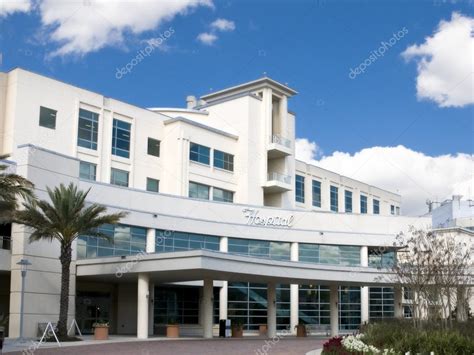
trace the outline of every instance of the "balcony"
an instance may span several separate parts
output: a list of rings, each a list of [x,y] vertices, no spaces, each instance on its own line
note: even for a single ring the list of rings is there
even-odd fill
[[[265,192],[270,193],[284,192],[292,189],[292,180],[291,176],[290,176],[276,172],[268,172],[267,180],[264,186]]]
[[[292,141],[279,135],[273,134],[270,138],[268,149],[268,158],[272,159],[287,156],[292,154]]]

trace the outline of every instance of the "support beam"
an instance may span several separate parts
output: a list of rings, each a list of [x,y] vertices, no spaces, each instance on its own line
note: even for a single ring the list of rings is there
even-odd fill
[[[276,336],[276,285],[273,283],[269,283],[267,290],[267,325],[268,329],[267,334],[270,339]]]
[[[402,288],[400,287],[394,287],[394,317],[397,318],[403,318],[403,295]]]
[[[290,287],[290,331],[292,334],[296,334],[296,327],[299,322],[299,284],[291,284]],[[298,262],[299,260],[299,245],[296,241],[291,244],[291,261]]]
[[[331,337],[336,336],[338,335],[339,329],[339,322],[338,301],[338,286],[336,285],[331,285],[330,288],[330,317],[331,333]]]
[[[362,324],[370,322],[369,321],[369,288],[366,286],[362,286],[361,289],[361,322]],[[366,246],[362,246],[360,250],[360,262],[362,267],[368,267],[368,247]]]
[[[228,315],[228,283],[227,281],[223,281],[219,293],[219,319],[227,319]]]
[[[202,318],[203,334],[204,338],[213,338],[213,280],[209,279],[204,279],[203,289],[202,304]]]
[[[138,281],[137,308],[137,339],[148,339],[148,332],[149,298],[149,275],[145,273],[138,273]]]

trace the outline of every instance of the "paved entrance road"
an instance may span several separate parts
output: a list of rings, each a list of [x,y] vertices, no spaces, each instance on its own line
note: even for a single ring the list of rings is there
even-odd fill
[[[128,354],[139,355],[180,355],[184,354],[201,355],[227,355],[231,354],[280,355],[303,355],[312,350],[321,348],[324,340],[311,338],[284,338],[271,346],[270,340],[262,339],[224,339],[202,340],[177,340],[134,342],[128,342],[94,345],[89,345],[65,347],[61,349],[57,348],[41,349],[34,351],[34,355],[38,355],[49,354],[53,355],[66,354],[92,355],[98,354],[103,355],[107,354],[122,355]],[[7,354],[19,355],[22,353],[16,352]]]

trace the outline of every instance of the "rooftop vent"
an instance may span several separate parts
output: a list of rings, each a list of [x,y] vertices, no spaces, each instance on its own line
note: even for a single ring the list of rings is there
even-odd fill
[[[187,109],[193,109],[197,104],[197,100],[195,96],[190,95],[186,97]]]

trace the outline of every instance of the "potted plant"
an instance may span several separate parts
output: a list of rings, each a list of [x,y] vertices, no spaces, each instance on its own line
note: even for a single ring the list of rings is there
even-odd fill
[[[305,337],[307,336],[307,332],[306,325],[301,323],[295,326],[296,332],[296,336],[299,337]]]
[[[171,318],[168,323],[166,327],[166,336],[170,338],[178,338],[179,336],[179,326],[176,320],[172,318]]]
[[[232,321],[231,328],[232,337],[234,337],[238,338],[243,337],[243,324],[242,320],[238,319],[234,321]]]
[[[262,324],[260,325],[259,326],[259,335],[262,336],[266,335],[267,333],[267,324]]]
[[[94,339],[97,340],[108,340],[109,330],[109,322],[104,320],[99,320],[93,324],[94,332]]]

